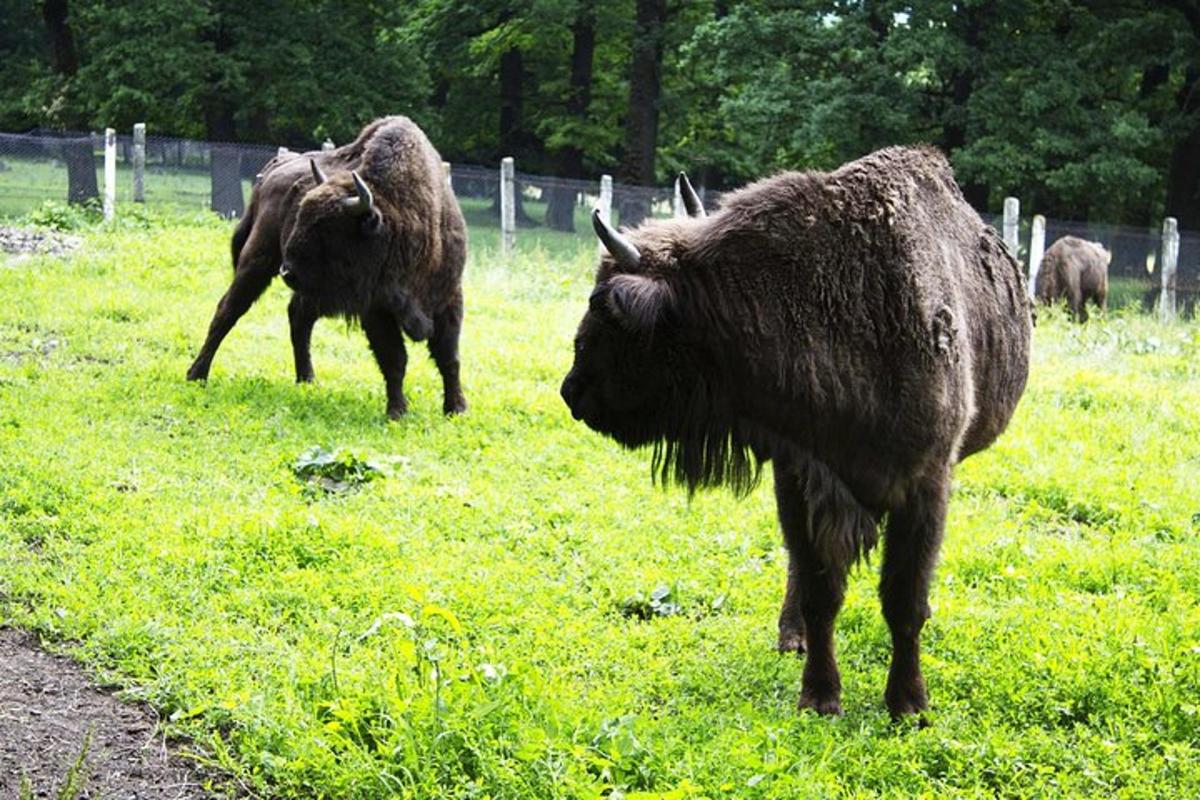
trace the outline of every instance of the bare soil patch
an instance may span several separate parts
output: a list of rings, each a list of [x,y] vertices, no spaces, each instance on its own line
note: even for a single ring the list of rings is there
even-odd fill
[[[72,797],[132,800],[197,800],[219,796],[204,789],[205,780],[189,762],[172,753],[148,708],[125,703],[97,687],[73,661],[41,651],[33,637],[20,631],[0,629],[0,798],[18,798],[23,778],[29,780],[34,798],[56,798],[73,765],[78,761],[90,734],[80,792]]]

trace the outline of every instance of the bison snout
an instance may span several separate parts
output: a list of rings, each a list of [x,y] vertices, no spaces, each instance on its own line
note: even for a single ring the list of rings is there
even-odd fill
[[[578,409],[579,400],[582,393],[580,382],[572,374],[568,374],[564,380],[560,390],[560,394],[566,404],[571,411],[573,417],[577,420],[581,419],[581,415]]]

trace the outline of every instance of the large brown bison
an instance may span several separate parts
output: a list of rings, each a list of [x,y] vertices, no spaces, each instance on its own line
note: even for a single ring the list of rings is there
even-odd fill
[[[216,350],[229,331],[278,274],[294,292],[288,308],[297,382],[314,380],[309,346],[316,319],[334,315],[360,321],[386,383],[388,416],[395,418],[405,413],[407,405],[402,388],[407,360],[402,330],[418,341],[426,338],[443,380],[445,414],[459,413],[466,408],[459,377],[458,341],[463,317],[462,273],[466,255],[465,222],[443,175],[442,160],[421,130],[409,119],[396,115],[369,124],[353,143],[331,151],[284,155],[269,162],[255,187],[247,213],[234,232],[232,246],[235,271],[232,285],[221,299],[202,348],[188,372],[188,380],[206,380]]]
[[[1108,279],[1108,269],[1112,254],[1100,244],[1068,235],[1057,239],[1046,251],[1035,280],[1035,295],[1042,303],[1052,303],[1060,299],[1066,298],[1073,319],[1085,323],[1088,318],[1086,303],[1091,300],[1102,311],[1106,306]]]
[[[833,648],[833,622],[843,600],[847,569],[876,544],[879,524],[886,520],[880,595],[894,646],[885,699],[893,716],[925,710],[928,697],[919,666],[919,633],[929,614],[927,592],[943,532],[953,464],[990,445],[1008,424],[1026,383],[1032,315],[1021,272],[995,234],[964,201],[946,159],[933,148],[888,148],[828,173],[785,173],[734,192],[712,216],[650,223],[623,235],[594,215],[596,229],[607,250],[575,342],[575,361],[560,390],[574,417],[630,448],[653,444],[655,475],[690,488],[728,483],[739,494],[752,488],[764,461],[773,460],[779,519],[789,553],[788,584],[779,623],[780,649],[808,650],[799,705],[826,714],[840,712],[840,679]]]

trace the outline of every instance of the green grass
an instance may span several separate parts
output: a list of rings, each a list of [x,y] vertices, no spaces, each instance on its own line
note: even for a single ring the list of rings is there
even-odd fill
[[[932,727],[891,724],[881,702],[889,650],[870,565],[855,571],[837,633],[846,691],[840,720],[795,711],[802,663],[772,651],[785,566],[768,482],[740,503],[721,491],[687,498],[651,487],[646,454],[626,452],[572,420],[556,393],[590,286],[595,244],[526,249],[509,265],[478,239],[468,269],[463,359],[469,414],[443,419],[438,378],[422,347],[411,348],[408,418],[386,423],[382,383],[361,333],[325,320],[314,335],[315,386],[292,384],[283,287],[274,287],[229,336],[205,387],[182,380],[228,277],[228,224],[96,228],[73,257],[20,259],[0,266],[0,622],[32,629],[159,710],[171,732],[190,736],[197,757],[221,767],[261,796],[301,798],[1070,797],[1198,797],[1200,783],[1200,329],[1113,314],[1076,328],[1051,311],[1040,313],[1030,387],[1006,436],[960,468],[924,643]],[[385,474],[326,494],[298,475],[317,444],[337,453],[352,472],[367,461]]]

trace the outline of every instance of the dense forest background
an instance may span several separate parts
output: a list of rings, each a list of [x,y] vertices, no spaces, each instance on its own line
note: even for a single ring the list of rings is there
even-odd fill
[[[829,0],[515,0],[259,0],[0,0],[0,130],[128,128],[144,121],[153,133],[304,147],[328,138],[343,144],[376,115],[404,113],[416,118],[449,160],[494,164],[503,155],[514,155],[521,170],[582,178],[610,172],[629,184],[661,183],[682,167],[712,188],[726,188],[780,168],[828,168],[886,144],[929,141],[949,152],[968,197],[980,209],[995,209],[1007,193],[1044,215],[1144,225],[1172,213],[1184,228],[1200,229],[1200,0],[966,0],[954,3]]]

